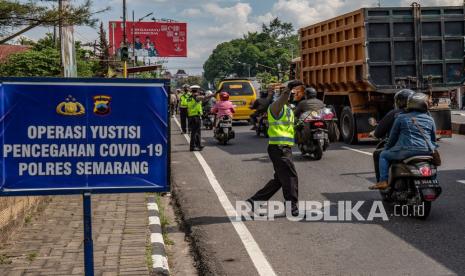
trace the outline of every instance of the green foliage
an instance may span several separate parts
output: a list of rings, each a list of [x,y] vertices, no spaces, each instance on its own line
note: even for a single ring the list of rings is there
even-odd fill
[[[263,89],[266,89],[270,83],[277,83],[278,81],[278,80],[277,76],[274,76],[267,72],[259,72],[261,73],[257,73],[256,78],[259,80],[261,84]]]
[[[10,56],[7,62],[0,64],[0,76],[34,77],[49,77],[60,76],[60,56],[58,50],[51,48],[46,48],[39,51],[35,49],[21,53],[14,54]]]
[[[28,51],[11,55],[6,62],[0,63],[0,76],[33,77],[55,77],[60,76],[61,72],[60,63],[60,53],[51,34],[47,34],[44,38],[39,39],[36,43],[31,43],[33,44],[30,51]],[[86,53],[90,54],[90,51],[83,49],[80,42],[76,42],[76,46],[77,68],[79,77],[95,77],[96,73],[99,69],[99,62],[90,60],[86,60]]]
[[[29,262],[33,262],[36,258],[38,256],[37,252],[32,252],[27,254],[27,259]]]
[[[0,265],[7,265],[12,263],[12,260],[8,256],[4,254],[0,254]]]
[[[255,32],[246,34],[243,38],[233,40],[219,44],[214,50],[203,66],[206,80],[211,82],[215,82],[219,79],[232,75],[240,77],[248,76],[250,70],[251,76],[255,76],[259,73],[267,72],[272,75],[277,77],[279,74],[281,79],[285,78],[284,73],[289,68],[290,60],[298,55],[298,38],[294,31],[291,23],[282,22],[278,18],[274,18],[268,25],[263,24],[261,32]],[[281,64],[281,70],[278,69],[278,64]]]
[[[38,24],[44,26],[57,26],[60,16],[58,9],[58,0],[30,1],[4,0],[0,0],[0,34],[3,35],[11,30],[25,26]],[[73,25],[85,25],[94,27],[98,20],[94,16],[97,14],[108,10],[108,8],[94,12],[92,9],[93,2],[90,0],[84,0],[79,5],[74,4],[65,9],[61,13],[65,23]],[[46,3],[54,3],[52,5]]]
[[[176,84],[176,88],[181,88],[184,84],[188,84],[190,86],[195,85],[199,85],[204,88],[207,88],[206,83],[204,80],[205,79],[201,76],[189,76],[189,77],[182,79],[177,80]]]
[[[108,42],[106,38],[106,33],[103,24],[103,22],[101,22],[98,34],[99,36],[99,42],[97,46],[97,48],[99,52],[98,56],[99,60],[98,66],[96,74],[99,76],[103,77],[107,75],[108,74],[109,64],[110,55],[109,50],[109,46]]]

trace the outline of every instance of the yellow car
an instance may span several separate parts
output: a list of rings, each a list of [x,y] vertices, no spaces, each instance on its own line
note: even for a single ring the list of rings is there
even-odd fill
[[[251,81],[246,79],[227,79],[220,82],[217,96],[217,100],[219,100],[219,93],[223,92],[227,92],[230,96],[230,100],[236,107],[236,111],[233,117],[234,120],[249,120],[251,114],[255,111],[250,108],[252,103],[256,100],[256,90],[253,85]]]

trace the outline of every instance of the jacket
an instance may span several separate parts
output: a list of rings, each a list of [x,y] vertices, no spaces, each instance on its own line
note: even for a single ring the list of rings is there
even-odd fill
[[[437,148],[436,139],[436,127],[433,118],[427,113],[415,112],[403,113],[399,114],[396,119],[390,133],[386,148],[392,151],[405,151],[409,150],[414,151],[419,151],[430,152]],[[422,128],[426,138],[426,142],[423,135],[417,126],[413,123],[412,118],[415,118],[418,126]]]
[[[257,99],[256,99],[251,108],[252,109],[256,110],[257,113],[262,113],[266,112],[270,104],[271,100],[267,98],[259,98]]]
[[[232,102],[228,100],[229,101],[221,101],[217,102],[211,110],[212,113],[217,114],[217,117],[228,116],[232,117],[233,113],[235,113],[235,107]]]
[[[297,105],[296,109],[294,113],[296,118],[300,118],[300,117],[304,112],[311,111],[318,111],[325,107],[325,105],[321,100],[314,98],[316,99],[309,99],[300,101]]]
[[[394,109],[390,111],[381,119],[374,131],[374,136],[379,139],[383,139],[389,135],[395,120],[398,114],[399,114],[404,111],[401,109]]]

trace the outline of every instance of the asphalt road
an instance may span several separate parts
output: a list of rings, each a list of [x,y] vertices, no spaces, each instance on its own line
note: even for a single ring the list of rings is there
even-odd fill
[[[439,179],[444,192],[433,205],[432,213],[425,222],[414,218],[392,216],[392,207],[385,205],[390,221],[336,221],[292,222],[281,216],[274,221],[244,221],[245,225],[276,275],[465,275],[465,136],[455,136],[439,142],[444,165],[440,168]],[[198,160],[188,149],[186,141],[173,119],[172,135],[173,186],[187,226],[190,231],[204,274],[231,275],[257,275],[259,270],[254,263],[255,254],[246,251],[244,242],[229,219],[215,191],[210,184]],[[299,199],[315,201],[365,201],[359,212],[366,218],[373,202],[381,200],[378,192],[366,189],[374,182],[372,158],[369,154],[374,150],[375,144],[351,146],[338,143],[332,144],[319,162],[302,158],[295,147],[294,159],[299,176]],[[212,137],[211,131],[202,131],[205,147],[201,154],[233,207],[236,201],[246,199],[263,186],[272,176],[272,165],[266,153],[267,139],[258,137],[244,125],[235,125],[236,137],[228,146],[220,146]],[[283,201],[282,194],[280,190],[273,199]],[[337,210],[337,205],[330,207]]]

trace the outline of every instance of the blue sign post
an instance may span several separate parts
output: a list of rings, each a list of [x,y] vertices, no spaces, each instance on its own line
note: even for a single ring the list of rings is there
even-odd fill
[[[0,152],[2,156],[0,163],[1,182],[0,187],[0,196],[78,194],[83,194],[86,275],[93,275],[93,258],[91,226],[91,193],[162,192],[170,190],[170,157],[168,95],[168,83],[161,80],[33,79],[2,79],[0,85]]]

